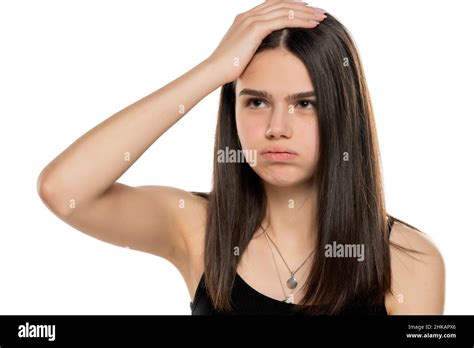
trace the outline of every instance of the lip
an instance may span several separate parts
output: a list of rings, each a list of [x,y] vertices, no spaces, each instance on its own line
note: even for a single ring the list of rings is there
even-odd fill
[[[285,153],[293,155],[297,155],[297,153],[296,152],[292,150],[287,148],[281,147],[271,146],[273,147],[267,147],[262,150],[261,154],[264,155],[268,153]]]
[[[268,147],[264,149],[261,153],[262,155],[268,159],[272,160],[281,161],[290,160],[296,157],[297,156],[296,152],[290,149],[281,147],[277,147],[273,146],[274,147]]]
[[[296,157],[298,155],[284,152],[266,152],[268,153],[264,153],[263,156],[268,159],[275,161],[281,161],[290,160]]]

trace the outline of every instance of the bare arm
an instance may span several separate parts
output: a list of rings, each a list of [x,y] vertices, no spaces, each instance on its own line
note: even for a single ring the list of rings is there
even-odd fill
[[[204,61],[182,76],[160,89],[113,115],[86,133],[78,139],[43,169],[38,181],[38,188],[41,195],[47,198],[47,203],[53,211],[63,216],[67,216],[88,204],[102,194],[168,129],[189,111],[197,103],[208,94],[219,87],[220,83],[213,75],[211,63]],[[185,111],[180,114],[180,108]]]
[[[445,267],[443,258],[440,252],[436,246],[426,235],[399,223],[395,223],[392,229],[391,240],[404,247],[424,253],[420,254],[410,253],[413,257],[391,246],[392,284],[393,295],[388,293],[386,297],[386,302],[388,313],[392,315],[412,315],[410,314],[422,315],[443,314],[445,297]]]
[[[174,81],[113,115],[83,135],[44,168],[38,179],[38,192],[43,201],[56,215],[69,224],[90,235],[107,242],[153,253],[185,266],[187,241],[194,238],[188,238],[187,232],[201,226],[206,204],[204,199],[175,188],[159,186],[132,187],[115,182],[159,137],[203,98],[221,85],[237,78],[246,67],[263,38],[272,31],[287,27],[315,27],[307,20],[314,19],[323,20],[323,14],[300,3],[281,2],[277,3],[264,3],[238,16],[214,52],[204,61]],[[294,15],[290,19],[289,10]]]
[[[97,238],[111,243],[151,252],[167,258],[178,248],[183,248],[179,224],[191,218],[192,205],[202,206],[202,199],[184,191],[168,187],[153,186],[131,187],[115,182],[162,134],[182,117],[205,96],[220,86],[221,82],[212,71],[212,63],[204,61],[172,82],[110,117],[83,135],[44,168],[38,179],[38,191],[41,198],[51,211],[67,223]]]

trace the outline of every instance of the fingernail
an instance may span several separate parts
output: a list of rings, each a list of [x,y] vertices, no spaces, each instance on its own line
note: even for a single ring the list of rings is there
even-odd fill
[[[313,20],[309,20],[308,22],[312,25],[318,25],[319,23],[318,22]]]
[[[323,20],[327,18],[327,16],[319,12],[315,11],[315,15],[319,18],[323,19]]]

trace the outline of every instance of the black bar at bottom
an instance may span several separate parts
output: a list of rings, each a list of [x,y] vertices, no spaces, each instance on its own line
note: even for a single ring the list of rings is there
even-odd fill
[[[387,317],[355,316],[187,316],[113,316],[107,315],[95,316],[91,315],[63,316],[33,315],[27,316],[13,315],[7,316],[0,316],[0,348],[6,348],[16,346],[22,346],[70,344],[117,344],[134,346],[148,344],[222,344],[285,344],[291,346],[303,344],[368,344],[441,345],[474,347],[474,316],[391,316]]]

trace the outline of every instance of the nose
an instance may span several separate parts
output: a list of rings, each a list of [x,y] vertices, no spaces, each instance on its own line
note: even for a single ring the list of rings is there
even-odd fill
[[[266,131],[265,136],[270,139],[288,138],[292,137],[292,131],[290,123],[290,119],[292,116],[289,112],[289,110],[279,110],[276,107],[272,115]]]

